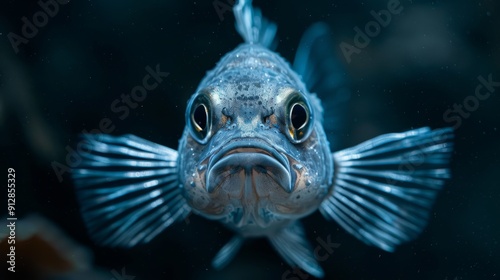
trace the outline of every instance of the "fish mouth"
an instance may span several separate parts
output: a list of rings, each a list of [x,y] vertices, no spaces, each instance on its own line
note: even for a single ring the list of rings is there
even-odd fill
[[[206,188],[209,193],[213,192],[221,186],[228,183],[234,185],[243,184],[248,192],[250,185],[254,188],[258,185],[279,185],[286,193],[291,193],[293,189],[292,180],[293,175],[290,171],[290,166],[288,158],[277,151],[269,144],[263,140],[253,139],[241,139],[232,141],[210,158],[206,175]]]

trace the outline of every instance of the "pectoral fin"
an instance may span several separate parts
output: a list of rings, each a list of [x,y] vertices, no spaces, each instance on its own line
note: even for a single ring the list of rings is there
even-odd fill
[[[183,219],[190,213],[190,209],[182,195],[178,182],[177,163],[177,151],[148,141],[132,135],[126,135],[118,137],[107,135],[82,135],[83,149],[89,151],[82,154],[83,162],[79,167],[73,170],[73,177],[84,220],[91,235],[97,242],[105,245],[130,247],[140,243],[148,242],[173,223]]]
[[[367,244],[376,246],[387,251],[393,251],[397,245],[416,238],[427,224],[429,213],[437,195],[444,184],[444,180],[450,177],[448,166],[452,151],[453,130],[448,128],[432,130],[426,127],[401,133],[396,133],[383,135],[348,149],[333,154],[336,174],[332,194],[322,203],[320,210],[326,218],[332,218],[350,233]]]

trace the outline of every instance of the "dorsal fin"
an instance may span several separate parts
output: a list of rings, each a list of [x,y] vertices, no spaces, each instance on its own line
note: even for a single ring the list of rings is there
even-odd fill
[[[347,114],[348,102],[350,94],[347,75],[341,62],[336,56],[334,51],[335,47],[331,37],[331,29],[324,23],[316,23],[306,30],[299,44],[294,61],[293,68],[302,78],[310,93],[316,94],[319,98],[323,107],[323,126],[330,141],[331,149],[336,150],[341,146],[339,142],[341,139],[340,135],[344,134]]]
[[[235,26],[238,33],[242,36],[246,43],[255,44],[259,44],[270,49],[273,49],[275,45],[275,38],[277,27],[277,25],[263,17],[260,9],[254,8],[253,9],[251,0],[239,0],[233,9],[236,21]]]

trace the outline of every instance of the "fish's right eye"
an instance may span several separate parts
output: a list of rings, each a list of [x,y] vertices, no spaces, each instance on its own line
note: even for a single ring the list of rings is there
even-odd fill
[[[192,136],[196,140],[202,144],[206,143],[210,135],[211,127],[211,111],[210,102],[208,98],[204,95],[199,95],[191,102],[190,106],[189,115],[187,116],[188,122]]]
[[[199,104],[195,109],[192,116],[194,126],[197,132],[201,132],[206,131],[207,124],[208,120],[208,111],[206,105],[202,104]]]

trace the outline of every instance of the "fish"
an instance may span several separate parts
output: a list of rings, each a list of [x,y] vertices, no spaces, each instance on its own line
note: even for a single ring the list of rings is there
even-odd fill
[[[397,133],[384,134],[350,148],[332,151],[339,146],[339,136],[345,124],[346,105],[349,98],[348,79],[340,61],[333,55],[329,27],[323,23],[314,24],[303,34],[292,65],[275,52],[277,25],[262,16],[262,12],[249,1],[241,0],[233,7],[236,29],[245,41],[228,53],[205,76],[188,102],[185,115],[186,125],[176,150],[133,135],[83,134],[81,139],[85,152],[80,165],[72,171],[72,175],[83,219],[92,238],[99,244],[118,247],[131,247],[149,242],[169,227],[193,214],[219,222],[234,232],[234,236],[217,252],[211,264],[214,268],[221,269],[228,265],[248,238],[266,238],[279,255],[292,267],[298,267],[316,277],[324,277],[324,271],[316,259],[300,220],[317,211],[366,244],[391,252],[399,245],[417,238],[426,226],[435,200],[450,175],[449,165],[453,150],[453,129],[424,127]]]

